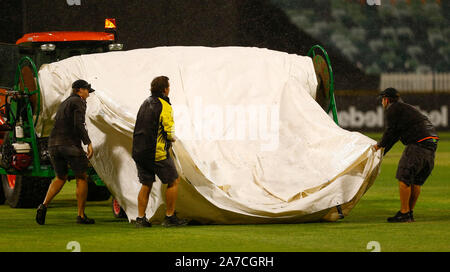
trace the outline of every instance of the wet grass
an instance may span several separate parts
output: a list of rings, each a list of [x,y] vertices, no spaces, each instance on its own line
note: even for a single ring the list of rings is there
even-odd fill
[[[6,205],[0,205],[0,251],[68,252],[67,245],[70,241],[78,241],[83,252],[101,251],[106,252],[125,251],[210,252],[214,251],[247,252],[300,252],[309,251],[332,252],[337,251],[368,252],[367,246],[370,241],[377,241],[381,247],[381,251],[450,251],[450,138],[448,134],[442,134],[436,159],[436,165],[432,175],[424,185],[415,212],[416,223],[391,224],[386,222],[386,218],[393,215],[399,208],[398,185],[395,176],[396,167],[404,146],[400,143],[396,144],[383,161],[381,172],[375,183],[346,218],[334,223],[279,224],[257,225],[217,225],[193,226],[166,229],[158,225],[148,229],[137,229],[126,221],[113,218],[110,201],[88,202],[87,215],[96,219],[96,224],[87,226],[75,224],[76,211],[75,182],[69,182],[53,202],[48,211],[46,225],[42,226],[35,224],[35,209],[13,209]],[[369,134],[378,141],[380,134]]]

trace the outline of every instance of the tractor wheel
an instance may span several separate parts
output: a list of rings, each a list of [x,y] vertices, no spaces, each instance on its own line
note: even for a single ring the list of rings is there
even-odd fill
[[[51,182],[51,178],[45,178],[35,177],[16,175],[1,175],[3,191],[7,202],[12,208],[36,208],[39,204],[43,202],[47,192],[49,186]]]
[[[88,183],[88,192],[87,201],[104,201],[109,199],[111,195],[107,187],[105,186],[100,186],[96,185],[94,181],[89,180]]]
[[[127,219],[128,218],[125,212],[116,199],[113,196],[112,201],[112,208],[113,214],[115,218],[123,218]]]

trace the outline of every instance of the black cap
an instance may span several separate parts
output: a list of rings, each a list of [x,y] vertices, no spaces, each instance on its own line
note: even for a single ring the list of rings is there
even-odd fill
[[[87,81],[80,79],[73,82],[72,87],[74,89],[84,88],[89,90],[89,93],[91,93],[95,91],[95,90],[91,88],[91,83],[90,85]]]
[[[394,88],[390,87],[391,88],[388,88],[383,91],[378,95],[381,97],[389,97],[396,98],[400,96],[398,91]]]

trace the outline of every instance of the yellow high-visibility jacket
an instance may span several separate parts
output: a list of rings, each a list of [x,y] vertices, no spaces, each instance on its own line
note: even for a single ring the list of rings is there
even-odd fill
[[[151,96],[144,101],[139,110],[137,117],[133,135],[133,141],[132,156],[135,161],[146,160],[160,161],[166,159],[168,150],[171,146],[170,143],[174,138],[174,123],[172,109],[169,98],[167,97],[159,97]]]

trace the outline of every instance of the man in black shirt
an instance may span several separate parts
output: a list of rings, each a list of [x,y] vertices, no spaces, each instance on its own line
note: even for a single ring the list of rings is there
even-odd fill
[[[382,100],[381,102],[385,110],[385,119],[386,129],[382,137],[381,141],[374,146],[375,150],[383,148],[385,155],[399,139],[406,147],[399,162],[396,177],[399,181],[399,189],[401,209],[395,216],[388,218],[388,222],[414,222],[413,211],[421,190],[421,187],[431,173],[434,166],[435,153],[437,146],[438,136],[433,126],[426,116],[413,106],[401,101],[398,91],[393,88],[388,88],[380,94]]]
[[[92,144],[85,126],[86,100],[91,92],[95,91],[88,82],[81,80],[76,80],[72,85],[72,94],[60,104],[55,119],[55,125],[50,135],[48,144],[51,161],[56,174],[56,176],[49,188],[44,202],[40,204],[37,210],[36,220],[38,224],[45,224],[46,211],[49,204],[62,188],[67,180],[68,170],[69,164],[74,173],[77,184],[76,194],[78,203],[78,212],[77,223],[82,224],[94,224],[95,220],[88,218],[84,213],[88,190],[87,177],[88,160],[93,156],[93,149]],[[80,143],[87,145],[87,153],[85,153]]]
[[[170,151],[171,147],[171,143],[176,141],[175,128],[170,100],[168,96],[170,91],[169,77],[164,76],[160,76],[153,79],[151,83],[151,96],[144,101],[139,109],[133,134],[132,156],[136,164],[139,181],[142,185],[138,195],[138,216],[136,219],[136,227],[151,227],[151,223],[147,219],[145,214],[153,184],[156,180],[155,175],[159,178],[162,183],[167,185],[166,194],[166,215],[162,225],[166,227],[181,226],[188,224],[187,220],[178,218],[175,211],[175,205],[178,193],[178,186],[180,179],[178,174]]]

